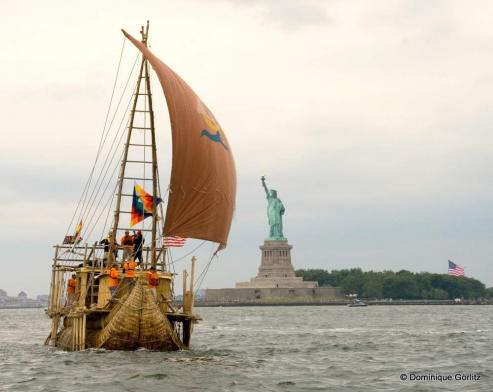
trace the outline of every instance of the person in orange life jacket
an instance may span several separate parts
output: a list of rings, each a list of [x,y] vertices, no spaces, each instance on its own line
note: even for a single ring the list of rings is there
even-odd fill
[[[117,265],[118,264],[113,264],[111,268],[108,272],[109,278],[108,284],[111,295],[113,297],[118,287],[119,281],[119,271]]]
[[[139,265],[141,264],[143,260],[142,255],[142,251],[144,244],[145,241],[142,235],[142,234],[141,230],[138,230],[137,234],[134,234],[133,239],[134,249],[134,253],[133,257],[135,261],[139,260]]]
[[[123,254],[122,259],[123,261],[127,261],[132,257],[133,245],[134,241],[132,236],[130,236],[129,231],[125,231],[125,235],[121,237],[120,242],[123,248]]]
[[[159,277],[156,271],[155,267],[151,267],[149,272],[147,272],[148,286],[153,294],[154,298],[157,298],[157,292],[156,288],[159,282]]]
[[[134,278],[135,276],[135,269],[137,268],[137,264],[135,261],[131,260],[132,261],[125,262],[123,265],[123,266],[125,273],[125,278]]]
[[[71,278],[68,280],[67,285],[67,295],[68,305],[70,305],[75,301],[76,297],[76,289],[77,285],[76,274],[72,274]]]

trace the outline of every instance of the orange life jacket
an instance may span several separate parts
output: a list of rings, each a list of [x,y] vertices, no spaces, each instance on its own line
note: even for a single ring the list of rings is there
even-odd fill
[[[132,278],[135,277],[135,270],[137,266],[137,264],[135,261],[132,261],[124,263],[124,269],[126,273],[126,277]]]
[[[152,288],[157,286],[159,282],[159,277],[157,273],[158,272],[150,272],[150,270],[147,274],[148,283],[148,287]]]
[[[122,246],[129,246],[133,245],[133,237],[129,235],[124,235],[123,237],[122,235],[120,242]]]
[[[68,281],[67,286],[67,293],[70,295],[74,294],[75,292],[76,287],[77,283],[76,279],[72,278],[71,277]]]
[[[119,281],[118,276],[119,278],[119,273],[117,269],[115,268],[111,268],[108,273],[109,277],[109,284],[108,282],[109,287],[114,287],[118,285]]]

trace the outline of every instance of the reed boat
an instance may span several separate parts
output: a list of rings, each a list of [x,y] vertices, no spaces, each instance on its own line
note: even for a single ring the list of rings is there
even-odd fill
[[[136,39],[123,30],[124,42],[130,41],[138,50],[136,63],[140,65],[134,90],[130,94],[128,111],[124,110],[127,121],[111,142],[110,125],[103,132],[94,164],[62,243],[54,245],[49,305],[45,312],[51,319],[51,328],[45,344],[73,351],[95,348],[118,350],[134,350],[140,348],[164,351],[187,349],[190,345],[193,327],[201,318],[193,309],[197,283],[195,257],[191,257],[191,271],[183,270],[181,301],[174,294],[174,280],[178,276],[168,255],[171,247],[181,246],[187,238],[217,243],[214,255],[226,246],[235,205],[236,185],[235,167],[230,145],[223,130],[210,110],[184,80],[151,52],[148,46],[149,26],[148,22],[140,31],[141,39]],[[158,153],[151,86],[151,66],[157,76],[165,96],[170,120],[172,152],[169,185],[165,195],[161,194],[158,167]],[[110,157],[116,157],[115,174],[119,167],[119,175],[112,175]],[[109,190],[109,201],[104,205],[104,189]]]

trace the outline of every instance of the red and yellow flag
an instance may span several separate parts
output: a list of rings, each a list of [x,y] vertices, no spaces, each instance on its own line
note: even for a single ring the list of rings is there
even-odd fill
[[[138,223],[142,221],[146,218],[153,215],[154,209],[162,200],[162,199],[158,197],[155,199],[152,195],[148,193],[139,185],[135,184],[134,186],[132,203],[131,214],[131,218],[130,225],[131,227]]]

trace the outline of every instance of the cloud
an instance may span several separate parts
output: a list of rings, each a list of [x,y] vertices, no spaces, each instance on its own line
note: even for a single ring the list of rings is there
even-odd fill
[[[306,27],[324,25],[330,23],[331,20],[325,7],[324,7],[327,3],[323,1],[291,0],[286,1],[280,0],[271,0],[265,2],[266,11],[265,12],[265,17],[270,20],[280,25],[287,30],[302,28]]]
[[[252,0],[248,1],[238,0],[217,0],[220,2],[230,3],[245,10],[250,10],[254,9],[256,14],[260,14],[263,21],[268,24],[282,27],[285,31],[294,31],[300,29],[326,25],[332,22],[332,18],[329,15],[327,8],[327,2],[320,0]]]

